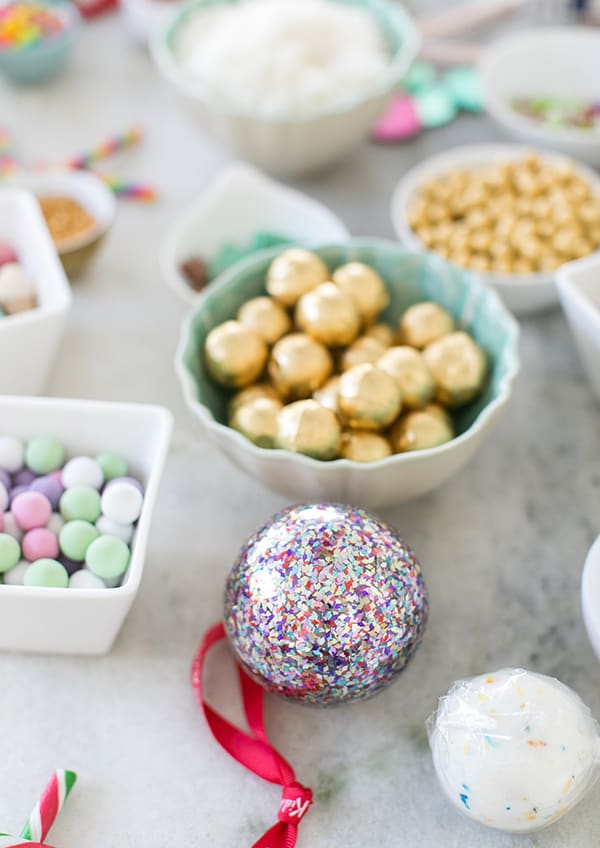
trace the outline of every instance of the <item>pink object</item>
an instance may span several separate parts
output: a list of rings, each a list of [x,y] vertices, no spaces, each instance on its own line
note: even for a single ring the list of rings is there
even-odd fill
[[[4,513],[2,512],[0,512],[0,533],[3,532],[4,532],[4,523],[5,525],[4,518]]]
[[[379,142],[396,141],[413,137],[422,131],[423,127],[419,118],[413,99],[407,95],[398,95],[393,98],[387,111],[375,127],[373,131],[373,138]]]
[[[6,242],[0,241],[0,266],[9,263],[18,261],[18,257],[11,245]]]
[[[59,545],[57,537],[53,532],[46,528],[36,528],[27,532],[23,538],[21,545],[24,557],[31,562],[35,561],[42,558],[48,558],[55,559],[59,553]]]
[[[55,480],[62,486],[62,472],[61,470],[58,470],[51,472],[47,475],[46,476]]]
[[[18,526],[25,531],[45,527],[50,517],[52,510],[50,502],[45,496],[38,492],[32,492],[28,491],[18,495],[11,504],[11,511]]]

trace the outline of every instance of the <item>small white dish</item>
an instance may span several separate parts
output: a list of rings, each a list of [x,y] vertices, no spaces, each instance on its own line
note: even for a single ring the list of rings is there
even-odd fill
[[[492,143],[457,147],[428,158],[404,174],[395,187],[391,203],[391,216],[394,229],[400,241],[409,248],[424,251],[425,247],[415,234],[408,221],[408,212],[413,198],[423,183],[441,176],[456,168],[478,167],[499,160],[517,160],[532,149],[523,145],[513,144],[496,144]],[[508,308],[518,317],[534,314],[555,306],[558,300],[555,282],[556,273],[513,274],[469,271],[471,275],[484,284],[494,288]],[[596,194],[600,195],[600,177],[593,170],[577,162],[573,162],[581,177],[589,183]],[[540,152],[544,159],[550,162],[572,161],[561,154],[545,152]]]
[[[493,42],[482,51],[479,64],[484,105],[491,117],[507,132],[519,139],[554,149],[592,165],[600,166],[600,131],[571,128],[556,128],[536,122],[515,112],[511,107],[511,101],[516,98],[562,97],[592,102],[600,100],[600,32],[587,27],[558,27],[525,30]]]
[[[557,282],[558,294],[566,317],[569,323],[585,369],[595,395],[600,399],[600,254],[596,254],[567,264],[561,267],[557,274]]]
[[[42,391],[52,365],[64,328],[66,317],[71,305],[71,290],[37,202],[31,193],[22,189],[2,188],[0,192],[0,239],[12,245],[26,271],[36,285],[38,304],[36,308],[0,319],[0,361],[6,364],[0,371],[0,394],[37,394]]]
[[[193,291],[181,273],[180,265],[195,255],[208,260],[216,255],[225,243],[246,244],[258,230],[266,230],[288,237],[310,247],[321,243],[343,241],[351,238],[348,230],[338,217],[324,205],[299,191],[287,187],[269,178],[253,167],[241,162],[234,162],[221,170],[203,193],[174,223],[165,237],[160,250],[160,266],[163,277],[171,288],[188,304],[194,304],[201,295]]]
[[[581,593],[582,610],[584,621],[591,644],[600,661],[600,536],[598,536],[589,551],[586,559],[582,576]]]
[[[0,426],[2,434],[10,434],[26,440],[40,433],[40,429],[62,441],[70,455],[85,454],[94,455],[102,450],[114,451],[127,459],[131,472],[144,483],[144,503],[137,526],[129,566],[122,586],[110,589],[63,589],[0,585],[0,650],[45,653],[99,655],[109,651],[137,594],[143,572],[147,541],[164,462],[167,454],[172,426],[172,416],[168,410],[157,406],[65,399],[0,397]]]

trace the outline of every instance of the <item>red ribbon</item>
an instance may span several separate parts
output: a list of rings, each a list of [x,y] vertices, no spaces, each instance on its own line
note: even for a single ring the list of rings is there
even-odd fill
[[[204,699],[202,681],[203,669],[208,652],[217,643],[226,638],[225,626],[220,623],[210,629],[205,636],[193,661],[191,672],[191,681],[201,708],[212,733],[221,746],[235,759],[252,772],[265,780],[284,787],[278,815],[278,822],[255,843],[251,848],[294,848],[297,838],[298,825],[312,804],[313,796],[311,789],[303,786],[296,781],[293,768],[278,751],[270,745],[264,728],[263,711],[263,689],[238,665],[243,706],[251,735],[244,732],[226,720],[208,705]]]

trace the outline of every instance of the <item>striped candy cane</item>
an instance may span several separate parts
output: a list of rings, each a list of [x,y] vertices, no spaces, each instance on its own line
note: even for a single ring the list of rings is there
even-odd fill
[[[51,848],[47,845],[42,846],[41,843],[28,841],[23,841],[22,837],[14,837],[2,834],[0,834],[0,848]]]
[[[76,775],[73,771],[57,770],[53,775],[42,796],[36,805],[20,835],[22,839],[39,843],[43,843],[47,835],[76,781]],[[0,843],[0,848],[4,847]]]

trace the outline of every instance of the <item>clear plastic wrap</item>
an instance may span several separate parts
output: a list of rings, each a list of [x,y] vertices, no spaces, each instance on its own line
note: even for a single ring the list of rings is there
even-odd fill
[[[437,711],[428,719],[427,726],[435,769],[441,785],[452,802],[467,816],[489,826],[512,832],[528,832],[548,826],[574,807],[590,789],[600,773],[600,731],[590,711],[575,692],[554,678],[521,669],[504,669],[457,682],[440,700]]]

